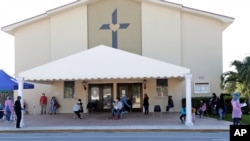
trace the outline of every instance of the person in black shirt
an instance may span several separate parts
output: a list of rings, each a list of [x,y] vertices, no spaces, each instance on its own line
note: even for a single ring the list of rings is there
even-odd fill
[[[80,107],[80,108],[79,112],[83,113],[84,112],[83,108],[83,104],[81,100],[82,99],[78,99]]]
[[[210,100],[209,104],[211,108],[212,114],[217,114],[216,108],[217,110],[216,105],[217,107],[218,98],[216,94],[217,93],[212,93],[212,98]]]
[[[225,112],[225,107],[224,94],[221,94],[218,102],[216,107],[218,112],[219,118],[219,120],[222,120],[223,116],[223,115]]]
[[[22,110],[23,108],[21,106],[21,101],[20,103],[21,97],[22,96],[18,96],[17,99],[14,104],[14,108],[17,119],[16,124],[16,128],[20,128],[20,123],[22,116]]]
[[[169,109],[174,107],[174,103],[172,97],[173,96],[168,96],[168,104],[166,108],[166,112],[169,112]]]
[[[144,114],[147,115],[148,115],[149,111],[149,98],[147,94],[144,94],[144,100],[143,104],[144,108]]]

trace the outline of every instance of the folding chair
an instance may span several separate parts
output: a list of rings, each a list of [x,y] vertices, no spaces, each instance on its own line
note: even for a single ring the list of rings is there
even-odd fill
[[[161,118],[162,116],[162,114],[160,105],[155,105],[154,108],[153,117],[154,117],[156,112],[160,113]]]
[[[170,112],[172,108],[174,113],[175,111],[175,106],[174,106],[170,108],[169,111]]]

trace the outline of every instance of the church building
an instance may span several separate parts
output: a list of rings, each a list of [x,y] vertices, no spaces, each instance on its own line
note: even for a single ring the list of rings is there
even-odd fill
[[[128,97],[132,104],[131,112],[143,112],[143,98],[144,94],[148,94],[150,103],[149,112],[154,112],[154,105],[160,105],[162,112],[166,111],[168,96],[172,96],[174,103],[176,112],[180,111],[182,104],[181,102],[183,98],[187,98],[203,96],[211,96],[212,92],[221,93],[220,84],[220,76],[223,71],[223,59],[222,42],[223,32],[229,25],[233,23],[234,18],[214,13],[191,8],[183,5],[162,0],[79,0],[47,11],[39,15],[2,27],[2,31],[14,36],[15,42],[15,73],[16,77],[22,77],[25,81],[30,82],[35,84],[35,89],[29,90],[24,90],[24,100],[27,105],[27,110],[31,113],[40,113],[39,98],[44,92],[49,100],[54,96],[60,104],[59,113],[72,113],[72,108],[79,98],[82,100],[85,113],[89,112],[87,108],[88,103],[92,102],[97,104],[93,112],[110,112],[114,100],[124,94]]]

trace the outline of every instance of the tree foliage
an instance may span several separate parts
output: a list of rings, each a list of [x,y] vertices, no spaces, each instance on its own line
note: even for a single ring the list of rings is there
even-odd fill
[[[235,71],[230,71],[224,72],[221,76],[221,88],[227,93],[231,93],[235,91],[236,91],[240,92],[243,96],[248,97],[250,96],[250,56],[247,56],[242,62],[237,60],[236,60],[231,63],[232,64],[230,65],[235,67]]]

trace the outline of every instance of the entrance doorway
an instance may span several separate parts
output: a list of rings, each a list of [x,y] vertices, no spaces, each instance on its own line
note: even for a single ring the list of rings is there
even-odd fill
[[[142,103],[143,99],[142,95],[143,97],[142,90],[142,84],[140,83],[119,83],[118,85],[118,89],[117,96],[120,97],[121,97],[123,93],[124,94],[129,98],[130,98],[130,102],[132,103],[132,108],[131,110],[133,111],[142,112]]]
[[[112,107],[113,88],[113,85],[111,84],[91,84],[90,83],[89,88],[88,102],[95,103],[96,107],[92,110],[94,110],[94,112],[110,112],[110,110]]]

